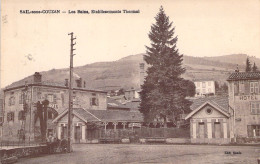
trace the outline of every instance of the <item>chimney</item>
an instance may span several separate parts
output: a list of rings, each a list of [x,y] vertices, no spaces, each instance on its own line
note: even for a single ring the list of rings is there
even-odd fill
[[[33,74],[34,79],[34,83],[41,83],[42,81],[42,76],[39,72],[35,72],[34,76]]]
[[[82,78],[80,78],[76,80],[75,79],[77,87],[81,88],[82,86]]]
[[[65,79],[65,85],[67,88],[69,84],[68,79]]]
[[[239,72],[238,63],[237,65],[237,70],[236,68],[235,72]]]
[[[140,71],[140,78],[139,76],[140,80],[140,89],[142,84],[143,86],[144,80],[144,72],[145,74],[144,69],[145,64],[144,63],[140,63],[139,65]]]

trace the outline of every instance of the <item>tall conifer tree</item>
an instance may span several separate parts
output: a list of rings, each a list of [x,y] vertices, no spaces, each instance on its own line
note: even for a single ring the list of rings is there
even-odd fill
[[[166,118],[171,120],[176,123],[177,117],[181,114],[189,112],[190,108],[189,107],[191,103],[185,99],[187,93],[187,89],[185,85],[187,82],[181,76],[186,70],[182,67],[183,55],[180,55],[176,47],[177,39],[174,35],[174,29],[176,28],[172,27],[172,22],[169,21],[169,17],[165,13],[163,7],[161,7],[159,13],[155,16],[156,23],[152,24],[150,33],[148,35],[151,41],[151,47],[146,46],[147,50],[147,55],[144,56],[144,59],[149,66],[150,66],[147,70],[147,75],[144,83],[142,86],[141,97],[140,110],[144,115],[145,122],[151,122],[157,119],[164,120],[164,124],[166,125]]]
[[[254,61],[254,64],[252,68],[253,73],[254,72],[258,72],[258,69]]]
[[[246,70],[244,71],[248,72],[251,72],[252,69],[251,64],[248,57],[247,56],[246,65]]]

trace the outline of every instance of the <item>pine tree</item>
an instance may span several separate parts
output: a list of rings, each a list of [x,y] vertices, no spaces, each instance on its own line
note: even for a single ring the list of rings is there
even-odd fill
[[[254,61],[254,64],[252,68],[253,73],[254,72],[258,72],[258,69]]]
[[[147,55],[144,55],[144,59],[148,65],[151,65],[147,70],[147,75],[145,79],[144,83],[141,88],[140,97],[141,97],[140,110],[144,115],[145,122],[151,122],[158,118],[163,119],[166,127],[166,118],[171,120],[176,123],[177,117],[181,114],[189,112],[190,101],[185,99],[187,92],[187,82],[181,76],[186,70],[182,67],[183,55],[180,55],[176,46],[177,41],[177,37],[174,37],[174,33],[175,27],[172,28],[172,22],[169,22],[169,17],[165,13],[162,6],[159,12],[155,17],[156,23],[151,25],[151,30],[148,36],[151,41],[151,47],[146,46],[147,50]]]
[[[244,71],[249,72],[251,72],[252,68],[251,69],[251,64],[248,57],[247,56],[246,65],[246,70]]]

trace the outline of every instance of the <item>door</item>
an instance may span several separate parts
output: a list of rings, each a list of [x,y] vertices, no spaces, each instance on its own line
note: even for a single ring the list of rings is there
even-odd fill
[[[204,123],[199,123],[199,138],[205,139],[203,138],[205,138],[204,129],[204,125],[205,127]]]
[[[67,139],[67,135],[68,131],[67,130],[67,126],[62,126],[61,139]]]
[[[221,138],[221,127],[219,122],[215,122],[214,124],[215,128],[214,126],[215,132],[215,138]]]
[[[75,126],[75,142],[78,143],[80,142],[81,137],[81,133],[80,126]]]

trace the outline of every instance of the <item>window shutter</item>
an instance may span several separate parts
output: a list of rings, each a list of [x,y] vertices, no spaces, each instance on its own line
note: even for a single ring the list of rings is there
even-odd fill
[[[239,93],[244,94],[245,92],[245,86],[243,82],[241,82],[239,86]]]
[[[57,97],[55,93],[53,96],[53,101],[56,105],[57,101]]]
[[[248,125],[247,127],[248,137],[253,137],[253,129],[251,125]]]
[[[244,84],[245,90],[245,94],[248,95],[250,94],[250,83],[247,81],[245,81]]]
[[[99,100],[100,99],[96,98],[96,105],[99,106]]]
[[[92,98],[90,98],[90,106],[92,106]]]
[[[7,120],[9,123],[10,119],[10,113],[7,113]]]
[[[239,83],[238,82],[234,82],[234,94],[237,95],[239,91]]]

